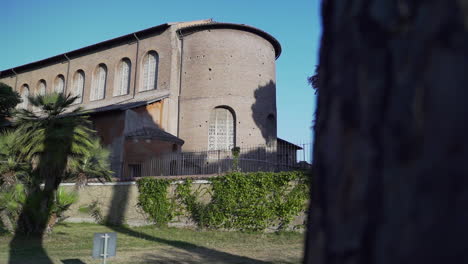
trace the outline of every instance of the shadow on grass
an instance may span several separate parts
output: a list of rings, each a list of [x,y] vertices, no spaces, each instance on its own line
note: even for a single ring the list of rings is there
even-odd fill
[[[188,264],[203,263],[244,263],[248,264],[265,263],[260,261],[248,258],[244,258],[237,256],[232,255],[230,256],[219,255],[216,253],[212,254],[212,252],[203,252],[203,249],[198,251],[186,252],[175,249],[170,250],[166,250],[161,254],[148,254],[142,258],[145,259],[140,263],[149,263],[153,264],[162,263]]]
[[[180,251],[175,255],[156,256],[156,255],[149,256],[149,259],[144,263],[227,263],[270,263],[246,257],[236,255],[208,248],[194,244],[182,241],[172,240],[157,237],[133,230],[122,225],[125,221],[125,217],[124,213],[128,204],[128,199],[131,185],[114,185],[114,189],[113,194],[110,211],[107,218],[108,227],[116,232],[130,236],[150,241],[168,245],[183,251],[189,252],[190,257],[181,262],[177,262],[177,256],[182,253]],[[198,256],[198,258],[194,258],[193,255]]]
[[[48,256],[48,255],[43,246],[43,242],[41,238],[36,238],[18,235],[15,235],[11,241],[9,247],[9,260],[8,264],[23,264],[27,263],[48,264],[53,264],[52,260]]]
[[[60,261],[64,264],[87,264],[79,259],[65,259]]]
[[[247,263],[266,264],[271,262],[267,262],[242,256],[236,255],[221,251],[201,246],[184,241],[172,240],[157,237],[133,230],[124,226],[107,226],[116,232],[137,238],[168,245],[181,250],[174,250],[172,255],[166,250],[163,256],[154,254],[148,255],[144,263],[152,263],[150,264],[159,263]],[[186,254],[187,257],[180,258],[181,254]],[[185,251],[189,253],[182,253]]]

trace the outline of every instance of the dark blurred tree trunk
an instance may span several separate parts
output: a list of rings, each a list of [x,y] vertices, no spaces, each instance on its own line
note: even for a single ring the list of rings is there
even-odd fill
[[[324,0],[322,13],[324,29],[320,57],[320,67],[314,155],[316,179],[310,210],[305,262],[314,264],[333,263],[359,264],[374,263],[468,263],[468,1],[439,0],[419,1],[404,1],[364,0],[360,1]]]

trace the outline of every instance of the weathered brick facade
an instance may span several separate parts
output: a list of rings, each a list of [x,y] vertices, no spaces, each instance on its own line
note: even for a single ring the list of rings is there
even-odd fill
[[[80,69],[85,75],[81,107],[90,110],[94,126],[102,140],[112,151],[112,168],[119,176],[124,159],[143,159],[146,151],[149,158],[161,151],[180,151],[180,145],[184,151],[200,150],[208,148],[208,134],[211,111],[217,107],[225,107],[234,115],[234,141],[237,146],[260,144],[265,144],[276,138],[276,91],[275,61],[281,52],[280,44],[270,35],[258,29],[244,25],[214,22],[210,20],[165,24],[130,34],[43,60],[0,72],[0,81],[9,85],[21,93],[22,86],[27,85],[31,95],[38,94],[38,82],[43,79],[47,85],[47,92],[53,92],[55,79],[60,74],[65,77],[65,92],[70,93],[73,83],[73,77]],[[149,51],[156,51],[159,57],[156,89],[141,92],[144,77],[143,60]],[[90,101],[90,93],[95,72],[99,64],[106,64],[107,72],[104,100]],[[128,95],[113,96],[118,82],[119,75],[118,65],[126,57],[131,63]],[[163,130],[165,134],[153,133],[157,130]],[[127,138],[132,133],[132,139]]]

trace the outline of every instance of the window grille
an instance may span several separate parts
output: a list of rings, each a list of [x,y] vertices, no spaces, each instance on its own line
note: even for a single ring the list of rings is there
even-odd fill
[[[98,66],[98,67],[93,78],[93,86],[91,91],[90,100],[92,101],[104,99],[106,85],[107,73],[107,69],[105,65],[102,64]]]
[[[157,53],[153,51],[150,51],[145,57],[143,61],[143,83],[141,92],[142,91],[146,91],[154,89],[156,89],[157,85],[157,75],[159,58]]]
[[[208,141],[208,150],[221,150],[232,149],[234,146],[235,131],[234,124],[234,119],[232,113],[228,109],[224,108],[216,108],[211,111],[210,117]]]
[[[55,80],[54,87],[54,91],[57,93],[63,93],[64,91],[64,87],[65,81],[63,75],[58,75]]]
[[[130,82],[131,67],[131,63],[129,59],[124,59],[120,61],[118,72],[119,74],[117,78],[117,83],[115,88],[114,89],[114,96],[116,96],[128,94],[129,90]]]

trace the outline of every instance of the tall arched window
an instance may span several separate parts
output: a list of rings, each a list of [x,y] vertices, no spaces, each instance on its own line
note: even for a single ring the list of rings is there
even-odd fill
[[[232,149],[235,145],[235,122],[234,117],[232,112],[225,108],[219,107],[212,110],[210,116],[208,136],[208,150],[217,150]]]
[[[44,81],[43,79],[39,81],[38,85],[37,94],[40,95],[45,95],[46,93],[46,84],[45,79]]]
[[[120,62],[118,66],[116,79],[113,96],[118,96],[128,94],[130,85],[131,63],[129,59],[125,58],[120,61]]]
[[[54,92],[58,93],[62,93],[64,92],[65,80],[64,76],[60,74],[60,75],[57,76],[54,82]]]
[[[92,101],[104,99],[106,86],[107,76],[107,68],[104,64],[100,64],[96,69],[94,73],[93,80],[92,89],[91,87],[90,101]]]
[[[154,51],[149,51],[146,55],[143,60],[143,73],[142,84],[140,87],[140,91],[145,91],[152,90],[157,88],[157,82],[158,68],[159,58],[158,54]]]
[[[79,96],[79,100],[78,98],[75,102],[77,103],[81,103],[83,94],[85,79],[85,75],[83,71],[81,70],[77,70],[79,71],[76,71],[73,77],[72,88],[71,94],[74,96]]]
[[[29,105],[29,101],[28,99],[29,93],[29,89],[28,85],[24,84],[21,89],[21,98],[22,102],[18,105],[18,108],[27,109]]]

